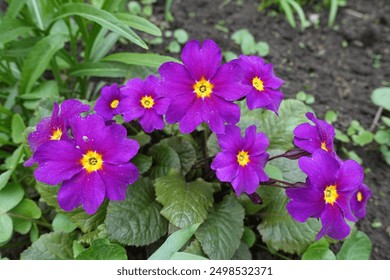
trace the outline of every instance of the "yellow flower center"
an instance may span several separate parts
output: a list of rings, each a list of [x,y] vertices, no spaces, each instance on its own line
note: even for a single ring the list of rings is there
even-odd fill
[[[330,185],[329,187],[328,185],[324,191],[324,198],[325,202],[331,204],[332,206],[338,197],[339,196],[337,192],[336,185]]]
[[[149,109],[153,107],[155,103],[153,98],[150,96],[144,96],[143,98],[142,96],[141,102],[142,106],[147,109]]]
[[[62,135],[62,130],[58,128],[57,129],[52,131],[52,134],[50,140],[60,140]]]
[[[256,78],[255,76],[252,80],[252,84],[255,89],[256,87],[256,90],[261,91],[265,90],[264,89],[263,81],[256,76]]]
[[[321,143],[321,149],[326,150],[324,151],[328,152],[328,150],[326,146],[326,142],[325,141]]]
[[[211,94],[214,86],[215,85],[211,84],[207,79],[206,81],[204,77],[202,77],[201,80],[197,81],[193,86],[194,91],[196,94],[198,98],[203,98],[210,97]]]
[[[250,161],[249,157],[248,152],[241,150],[243,151],[240,151],[237,155],[237,161],[239,164],[239,165],[243,166],[243,167],[247,165]]]
[[[359,191],[357,194],[357,201],[360,202],[363,200],[363,196],[361,192]]]
[[[114,100],[110,103],[110,107],[113,109],[117,108],[117,107],[119,104],[119,100],[116,99]]]
[[[95,151],[88,151],[87,153],[83,155],[83,157],[80,161],[80,162],[86,171],[89,173],[103,169],[103,164],[102,155],[98,153]]]

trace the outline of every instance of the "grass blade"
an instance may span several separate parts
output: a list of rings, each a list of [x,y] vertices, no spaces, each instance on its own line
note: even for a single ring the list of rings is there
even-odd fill
[[[155,54],[132,53],[116,53],[103,58],[103,60],[108,61],[114,61],[121,62],[126,64],[135,65],[145,66],[158,68],[162,63],[170,61],[178,62],[177,60],[171,57]]]

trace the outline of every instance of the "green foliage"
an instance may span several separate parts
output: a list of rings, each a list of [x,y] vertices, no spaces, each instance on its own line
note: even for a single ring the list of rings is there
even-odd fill
[[[299,91],[296,95],[296,99],[305,103],[308,105],[310,105],[314,104],[315,101],[315,97],[313,95],[305,93],[304,91]]]
[[[104,239],[96,239],[92,241],[92,242],[90,247],[77,255],[76,260],[127,260],[127,256],[126,251],[122,246],[115,244],[111,244],[108,240]]]
[[[244,211],[243,207],[240,204],[237,199],[231,196],[226,196],[222,202],[216,205],[211,209],[210,209],[206,220],[195,233],[196,238],[200,241],[203,250],[210,259],[231,259],[240,245],[241,239],[244,229],[243,225]]]
[[[212,194],[213,192],[211,184],[206,182],[200,178],[193,182],[187,183],[182,175],[174,174],[164,177],[156,178],[156,190],[157,200],[164,206],[160,213],[174,225],[179,228],[184,228],[197,223],[201,223],[207,218],[207,211],[213,204],[213,198]]]
[[[153,185],[153,181],[147,178],[140,178],[136,183],[128,187],[127,191],[126,200],[122,201],[110,201],[108,208],[105,223],[107,227],[107,232],[110,239],[117,241],[123,244],[139,246],[147,245],[152,243],[167,233],[168,223],[160,214],[162,207],[155,199],[155,191]]]
[[[150,177],[154,179],[155,178],[166,176],[171,171],[180,171],[181,167],[181,164],[179,156],[174,149],[167,145],[162,143],[154,145],[149,149],[148,153],[153,159],[153,164],[149,172]]]
[[[315,242],[309,246],[302,256],[303,261],[304,260],[336,260],[336,256],[335,255],[329,248],[329,244],[326,240],[326,239],[322,238],[321,240]]]
[[[68,216],[62,213],[58,213],[54,218],[52,223],[53,229],[53,231],[58,232],[62,232],[69,233],[73,231],[77,228],[77,225],[70,220]]]
[[[372,248],[372,244],[370,240],[366,234],[360,231],[356,231],[350,235],[344,242],[340,250],[337,255],[337,259],[342,260],[368,260],[370,256]]]
[[[261,41],[256,42],[254,37],[250,32],[249,30],[245,29],[239,29],[232,34],[231,38],[235,43],[239,45],[243,54],[248,55],[252,55],[257,54],[260,56],[264,57],[268,55],[269,53],[269,46],[267,42]]]

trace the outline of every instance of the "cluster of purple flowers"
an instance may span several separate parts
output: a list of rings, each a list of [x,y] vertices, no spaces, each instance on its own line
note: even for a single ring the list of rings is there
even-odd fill
[[[363,183],[364,175],[362,167],[356,162],[352,160],[342,161],[337,155],[334,150],[333,141],[335,134],[334,128],[329,124],[323,120],[319,120],[310,112],[305,115],[315,124],[304,123],[296,127],[294,131],[294,141],[295,145],[311,154],[311,157],[303,157],[299,159],[298,163],[301,169],[307,176],[305,188],[295,188],[287,189],[286,193],[290,200],[287,206],[287,210],[293,218],[300,222],[304,222],[309,218],[320,218],[322,227],[316,238],[319,239],[326,234],[335,239],[342,239],[349,235],[350,228],[344,219],[356,222],[358,218],[363,218],[366,213],[365,205],[371,194],[369,188]]]

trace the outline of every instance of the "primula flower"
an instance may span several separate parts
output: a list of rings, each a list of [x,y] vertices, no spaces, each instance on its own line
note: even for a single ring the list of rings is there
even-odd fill
[[[307,112],[305,116],[315,124],[313,126],[309,123],[304,123],[297,126],[294,130],[294,144],[298,147],[310,153],[314,153],[317,149],[321,149],[326,151],[335,156],[333,144],[333,140],[335,136],[335,131],[333,126],[322,120],[318,120],[312,112]]]
[[[243,80],[243,84],[250,86],[251,90],[247,93],[246,98],[247,104],[249,109],[252,110],[256,108],[265,108],[274,112],[277,113],[281,102],[283,98],[283,93],[278,90],[284,82],[281,79],[275,76],[273,72],[273,64],[266,64],[263,59],[257,56],[252,56],[240,55],[239,59],[236,60],[242,68],[244,73]]]
[[[213,41],[208,39],[204,41],[202,46],[198,41],[193,40],[188,42],[184,47],[181,56],[183,64],[172,62],[167,62],[161,65],[159,72],[162,78],[158,91],[163,95],[170,97],[171,103],[166,114],[166,119],[168,123],[175,123],[179,122],[179,128],[182,133],[190,133],[202,122],[209,124],[211,130],[216,133],[223,133],[225,128],[224,123],[235,124],[239,121],[240,115],[239,106],[232,102],[244,96],[249,88],[241,84],[242,76],[242,68],[236,63],[232,62],[221,65],[222,57],[221,51],[217,44]]]
[[[216,171],[216,175],[219,180],[223,182],[231,182],[231,183],[238,197],[243,192],[250,194],[254,193],[259,186],[259,182],[266,181],[269,179],[264,170],[266,164],[269,156],[266,150],[269,145],[269,141],[267,137],[263,132],[259,133],[256,133],[256,126],[252,125],[245,130],[245,137],[241,137],[240,127],[234,126],[227,126],[224,134],[217,134],[218,142],[221,148],[221,152],[218,153],[211,165],[211,168]]]
[[[138,118],[140,124],[145,132],[149,133],[156,129],[160,130],[164,128],[163,116],[167,111],[169,103],[169,99],[157,93],[156,89],[160,80],[156,76],[150,75],[143,82],[140,78],[135,78],[127,82],[125,86],[120,89],[123,96],[118,108],[119,112],[123,114],[124,120],[128,122]]]
[[[81,113],[89,111],[90,105],[84,104],[77,100],[69,99],[71,100],[65,100],[60,106],[56,103],[54,103],[52,112],[51,116],[43,119],[37,124],[36,131],[29,134],[28,139],[29,145],[32,152],[35,152],[39,146],[48,141],[53,140],[71,140],[68,134],[69,124],[69,120],[73,117],[81,114]],[[35,162],[32,156],[31,158],[24,163],[24,166],[32,166]]]
[[[325,151],[321,149],[317,149],[311,157],[303,157],[299,159],[298,163],[303,172],[307,174],[306,187],[287,189],[286,193],[290,200],[287,206],[287,210],[292,217],[299,222],[305,222],[309,217],[320,218],[322,225],[321,229],[317,236],[317,240],[326,234],[333,238],[341,240],[349,234],[350,229],[344,218],[353,221],[358,221],[352,212],[350,202],[352,196],[363,182],[364,173],[362,168],[359,164],[352,160],[348,160],[344,162],[340,162]]]
[[[110,120],[116,115],[120,114],[118,110],[118,106],[120,103],[122,99],[122,95],[117,84],[114,84],[110,86],[104,86],[101,91],[101,95],[97,100],[94,109],[96,113],[103,117],[106,120]]]
[[[356,216],[361,219],[365,217],[366,213],[366,204],[368,199],[372,196],[372,193],[366,184],[361,184],[358,189],[353,195],[351,199],[351,206],[352,210],[355,215]]]
[[[62,182],[58,195],[59,206],[66,211],[70,211],[77,207],[81,204],[88,214],[94,214],[106,196],[109,200],[123,200],[126,195],[126,187],[137,180],[139,173],[137,169],[129,160],[137,153],[139,146],[135,140],[128,139],[126,129],[122,126],[115,123],[106,126],[103,118],[97,115],[91,115],[84,118],[76,117],[71,119],[71,128],[74,138],[74,142],[60,140],[47,142],[39,147],[33,157],[38,163],[38,167],[34,173],[36,179],[47,184],[56,185]]]

